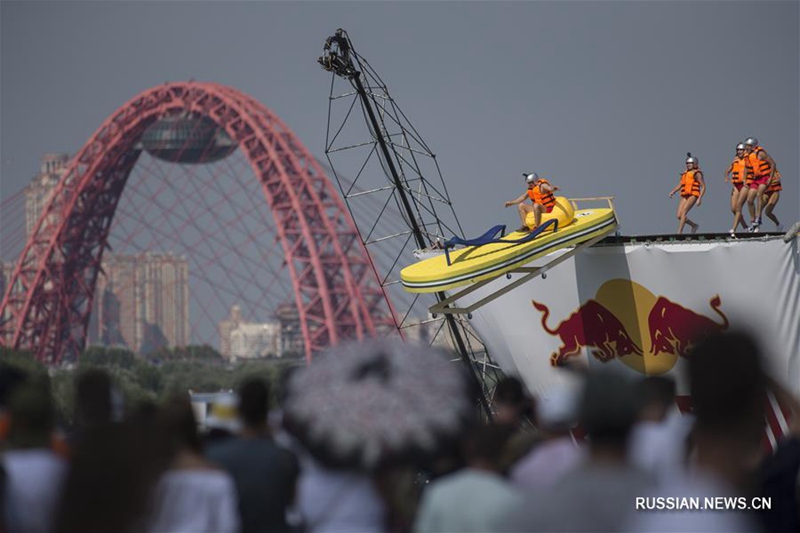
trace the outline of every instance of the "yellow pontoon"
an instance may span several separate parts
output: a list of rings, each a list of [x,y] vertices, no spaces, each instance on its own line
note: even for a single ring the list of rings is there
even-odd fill
[[[612,232],[618,224],[610,200],[608,207],[577,210],[576,201],[557,196],[553,212],[542,216],[540,227],[530,233],[514,232],[504,237],[494,238],[492,234],[500,233],[502,226],[497,226],[476,240],[452,239],[445,244],[446,252],[415,263],[403,269],[400,274],[404,290],[414,293],[426,293],[443,291],[481,281],[495,278],[554,251],[581,243]],[[533,224],[532,212],[526,222],[530,228]],[[450,250],[456,244],[468,244],[461,248]]]

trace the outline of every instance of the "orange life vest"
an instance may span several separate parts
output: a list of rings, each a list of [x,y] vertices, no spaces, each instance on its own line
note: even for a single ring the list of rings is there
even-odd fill
[[[699,181],[694,177],[699,170],[689,170],[682,174],[681,179],[681,187],[682,185],[681,194],[683,196],[694,196],[699,197],[700,193],[700,186]]]
[[[780,172],[776,170],[771,185],[766,189],[765,193],[770,193],[777,192],[782,190],[781,179]]]
[[[752,167],[748,166],[746,157],[740,158],[736,157],[733,161],[731,167],[732,183],[737,184],[742,183],[744,177],[748,183],[753,180],[753,174]]]
[[[556,201],[552,191],[545,193],[541,192],[540,185],[545,184],[549,185],[548,181],[544,179],[540,179],[539,183],[534,188],[527,191],[529,197],[533,202],[533,203],[542,205],[547,208],[555,205]]]
[[[768,161],[759,159],[758,154],[765,151],[762,147],[758,146],[747,156],[753,170],[755,179],[758,179],[764,177],[769,177],[771,173],[771,166]]]

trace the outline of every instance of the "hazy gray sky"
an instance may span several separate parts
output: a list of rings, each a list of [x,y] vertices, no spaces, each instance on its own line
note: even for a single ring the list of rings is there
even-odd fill
[[[338,27],[346,28],[357,49],[382,76],[403,111],[436,154],[463,226],[471,233],[501,222],[517,224],[515,213],[501,204],[524,191],[520,172],[533,169],[550,177],[569,196],[615,195],[625,235],[674,231],[676,202],[666,196],[677,181],[687,150],[699,156],[710,189],[704,202],[694,213],[704,231],[724,231],[730,227],[729,190],[721,175],[734,155],[734,145],[749,135],[757,136],[782,169],[784,190],[777,214],[786,221],[799,220],[798,157],[800,113],[800,11],[798,2],[633,2],[96,2],[14,2],[0,1],[0,197],[5,198],[21,189],[36,172],[43,151],[77,151],[103,120],[134,95],[157,84],[191,78],[228,84],[256,97],[280,116],[318,158],[323,160],[330,76],[316,64],[324,39]]]

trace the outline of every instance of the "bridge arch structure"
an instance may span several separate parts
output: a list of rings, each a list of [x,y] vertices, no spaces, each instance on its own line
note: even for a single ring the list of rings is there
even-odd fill
[[[276,232],[291,279],[307,360],[316,352],[344,338],[363,338],[395,325],[392,306],[380,286],[375,269],[357,233],[349,213],[319,164],[280,118],[260,102],[238,90],[224,85],[195,81],[169,83],[141,92],[106,119],[70,162],[21,253],[5,290],[0,311],[0,345],[32,351],[40,362],[57,363],[76,357],[85,346],[94,292],[115,211],[128,178],[142,151],[140,140],[149,127],[164,117],[187,115],[210,119],[233,140],[246,158],[275,221]]]

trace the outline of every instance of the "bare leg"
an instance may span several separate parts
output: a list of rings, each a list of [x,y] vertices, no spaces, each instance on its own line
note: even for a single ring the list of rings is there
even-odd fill
[[[734,217],[734,222],[731,231],[734,232],[737,230],[740,224],[744,230],[749,227],[745,224],[742,214],[742,208],[748,197],[748,189],[743,188],[740,190],[733,189],[732,198]]]
[[[775,222],[776,227],[780,227],[780,222],[778,218],[773,214],[774,206],[778,203],[780,192],[776,191],[769,195],[768,200],[766,204],[764,213],[774,224]]]
[[[534,204],[533,206],[533,210],[535,218],[535,225],[533,229],[535,229],[539,227],[541,223],[541,219],[543,211],[543,206],[539,204]]]
[[[689,224],[692,228],[692,233],[696,233],[699,225],[687,218],[688,213],[695,204],[697,199],[695,196],[690,196],[686,198],[682,198],[679,210],[679,217],[680,221],[678,233],[682,234],[685,224]]]
[[[739,192],[738,204],[738,208],[740,215],[740,221],[742,228],[746,230],[748,226],[745,221],[743,214],[743,208],[748,198],[749,189],[743,187]],[[751,214],[751,220],[753,218]]]
[[[749,214],[750,214],[751,224],[755,222],[756,215],[755,202],[757,191],[756,189],[748,189],[747,194],[747,202]]]
[[[760,184],[757,189],[756,196],[758,200],[756,215],[756,222],[760,222],[762,212],[765,206],[764,203],[764,193],[766,189],[766,184]]]
[[[527,229],[526,218],[527,218],[527,214],[534,210],[533,206],[529,204],[520,203],[518,206],[518,210],[522,226],[519,230]]]

